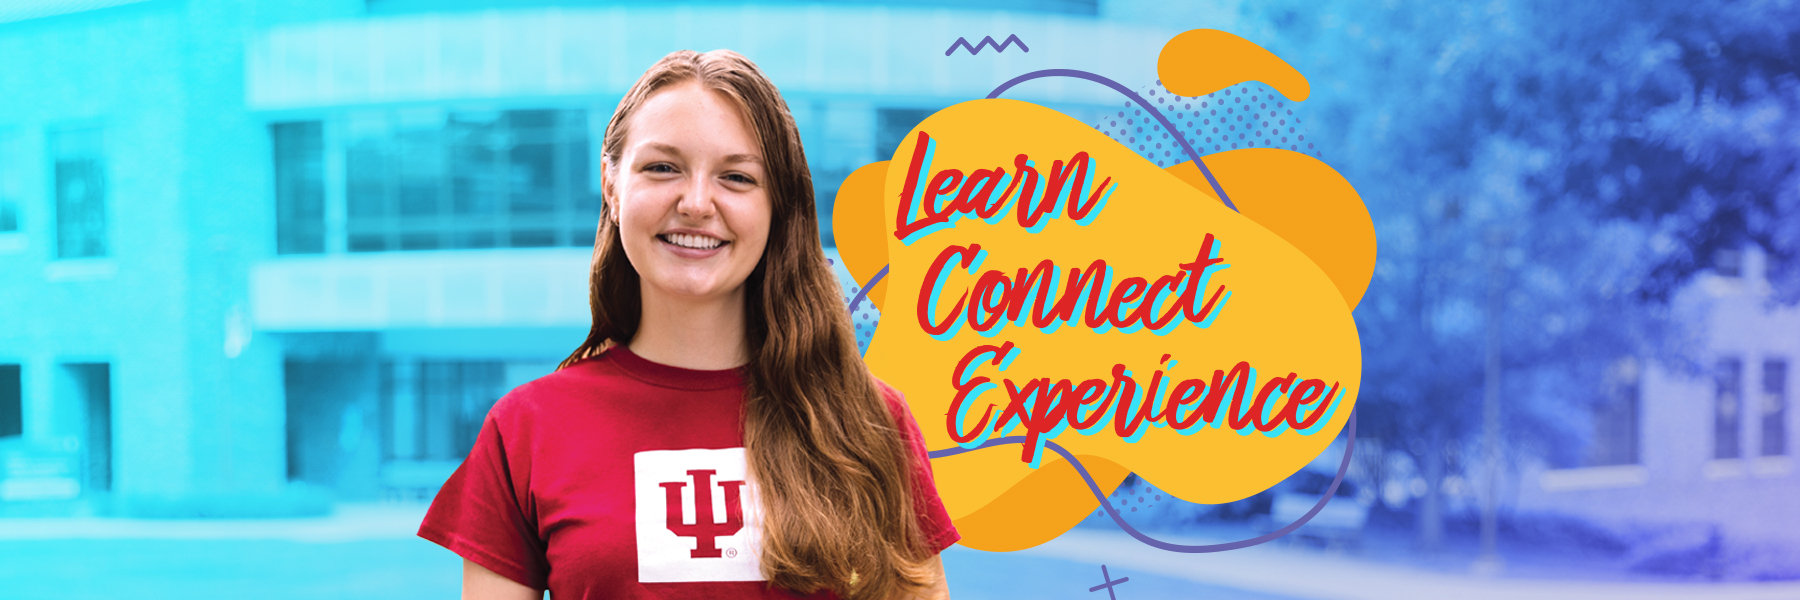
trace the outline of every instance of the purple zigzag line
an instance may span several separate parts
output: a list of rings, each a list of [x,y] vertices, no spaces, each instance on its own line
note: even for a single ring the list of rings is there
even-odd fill
[[[951,56],[956,48],[961,47],[969,50],[970,55],[977,55],[982,48],[992,47],[997,52],[1004,52],[1010,45],[1016,43],[1025,53],[1030,51],[1028,46],[1014,34],[1010,34],[1002,43],[995,43],[991,36],[985,36],[978,44],[971,46],[962,36],[945,51],[945,56]]]
[[[1059,454],[1073,465],[1112,520],[1127,533],[1138,540],[1155,548],[1182,553],[1207,553],[1227,551],[1249,547],[1275,540],[1296,530],[1317,515],[1335,495],[1345,477],[1353,455],[1357,423],[1357,410],[1353,408],[1348,420],[1345,452],[1333,482],[1315,506],[1297,520],[1273,532],[1254,538],[1219,544],[1197,545],[1176,544],[1155,539],[1139,531],[1124,520],[1122,516],[1110,503],[1089,472],[1069,451],[1052,441],[1045,441],[1045,446]],[[991,447],[1026,442],[1026,436],[1008,436],[990,440],[975,448],[948,448],[929,452],[929,458],[935,459]]]
[[[1047,69],[1021,75],[1003,83],[986,96],[990,99],[998,98],[1001,93],[1020,83],[1040,78],[1061,76],[1083,79],[1099,83],[1117,91],[1136,102],[1151,114],[1176,141],[1195,163],[1224,204],[1236,212],[1236,206],[1228,197],[1214,176],[1205,165],[1198,153],[1163,114],[1134,91],[1106,77],[1084,71],[1069,69]]]
[[[966,40],[966,38],[960,37],[944,52],[945,56],[950,56],[959,46],[970,50],[971,55],[975,54],[975,50]]]

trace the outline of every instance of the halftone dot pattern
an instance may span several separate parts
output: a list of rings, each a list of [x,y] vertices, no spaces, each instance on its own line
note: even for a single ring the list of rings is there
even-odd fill
[[[865,298],[850,315],[860,354],[866,354],[880,318],[880,314],[872,301]],[[861,282],[856,282],[847,270],[840,265],[837,259],[828,257],[828,261],[833,267],[833,271],[837,278],[846,303],[852,301],[861,289]]]
[[[1135,484],[1119,486],[1109,497],[1107,501],[1114,509],[1124,513],[1136,512],[1140,509],[1149,509],[1163,502],[1164,496],[1162,492],[1140,479]],[[1102,510],[1096,509],[1097,514]]]
[[[866,354],[880,318],[880,313],[874,306],[874,302],[864,299],[851,314],[859,353]],[[845,298],[846,302],[850,301],[860,289],[857,285],[850,285],[850,295]]]
[[[1280,148],[1321,157],[1322,153],[1303,122],[1303,112],[1296,103],[1289,101],[1262,84],[1244,83],[1200,97],[1182,97],[1170,92],[1158,81],[1137,91],[1144,99],[1154,104],[1176,128],[1174,134],[1183,136],[1201,156],[1234,149],[1255,147]],[[1163,168],[1190,160],[1175,139],[1141,107],[1126,100],[1120,109],[1095,124],[1095,128]]]

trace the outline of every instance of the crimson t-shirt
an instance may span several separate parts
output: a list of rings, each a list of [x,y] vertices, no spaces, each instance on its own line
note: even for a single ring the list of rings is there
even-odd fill
[[[515,389],[490,409],[471,454],[441,488],[422,524],[419,535],[522,585],[549,590],[557,600],[585,598],[793,598],[792,593],[768,585],[760,573],[761,509],[754,484],[747,476],[741,424],[746,374],[740,369],[703,372],[654,363],[618,346]],[[936,492],[921,435],[898,391],[880,384],[913,459],[913,498],[919,524],[931,549],[938,552],[960,539]],[[824,590],[816,598],[836,597]]]

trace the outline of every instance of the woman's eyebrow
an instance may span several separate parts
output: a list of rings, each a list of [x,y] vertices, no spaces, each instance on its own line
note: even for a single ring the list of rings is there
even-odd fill
[[[728,164],[743,162],[748,162],[760,165],[764,164],[762,157],[756,154],[744,153],[726,155],[721,162]],[[684,157],[682,151],[674,145],[660,142],[644,142],[643,147],[676,157]]]
[[[643,147],[678,157],[682,156],[682,153],[678,147],[669,144],[658,142],[646,142]]]

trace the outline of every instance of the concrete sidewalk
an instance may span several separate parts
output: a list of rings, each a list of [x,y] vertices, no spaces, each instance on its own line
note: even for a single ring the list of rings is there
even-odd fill
[[[272,582],[298,591],[292,597],[329,596],[351,598],[429,597],[456,589],[460,562],[454,555],[414,536],[426,508],[423,504],[351,504],[320,518],[249,520],[168,520],[89,518],[0,519],[0,589],[40,591],[22,597],[100,598],[153,590],[183,598],[177,591],[203,589],[225,594],[248,593]],[[1345,600],[1423,598],[1465,600],[1532,599],[1800,599],[1800,582],[1700,584],[1696,583],[1475,577],[1399,562],[1270,545],[1214,554],[1180,554],[1152,548],[1115,529],[1080,527],[1036,549],[994,554],[955,546],[943,555],[958,598],[1062,597],[1095,598],[1087,589],[1102,582],[1099,565],[1107,565],[1115,577],[1131,575],[1131,582],[1115,590],[1120,598],[1135,600],[1182,597]],[[1228,541],[1158,535],[1172,542],[1194,544]],[[65,582],[82,581],[75,589]]]
[[[1318,552],[1267,545],[1220,553],[1184,554],[1152,548],[1120,531],[1077,528],[1041,546],[1020,553],[1084,563],[1101,563],[1211,585],[1281,596],[1326,600],[1454,599],[1459,600],[1672,600],[1676,599],[1769,600],[1800,600],[1800,582],[1729,583],[1628,582],[1490,578],[1445,573]],[[1228,540],[1185,539],[1158,535],[1159,539],[1186,544],[1220,543]]]
[[[88,517],[64,518],[18,518],[0,519],[0,541],[95,539],[178,540],[257,540],[332,543],[357,541],[410,539],[415,536],[427,508],[425,504],[341,504],[331,515],[313,518],[261,519],[135,519]]]

